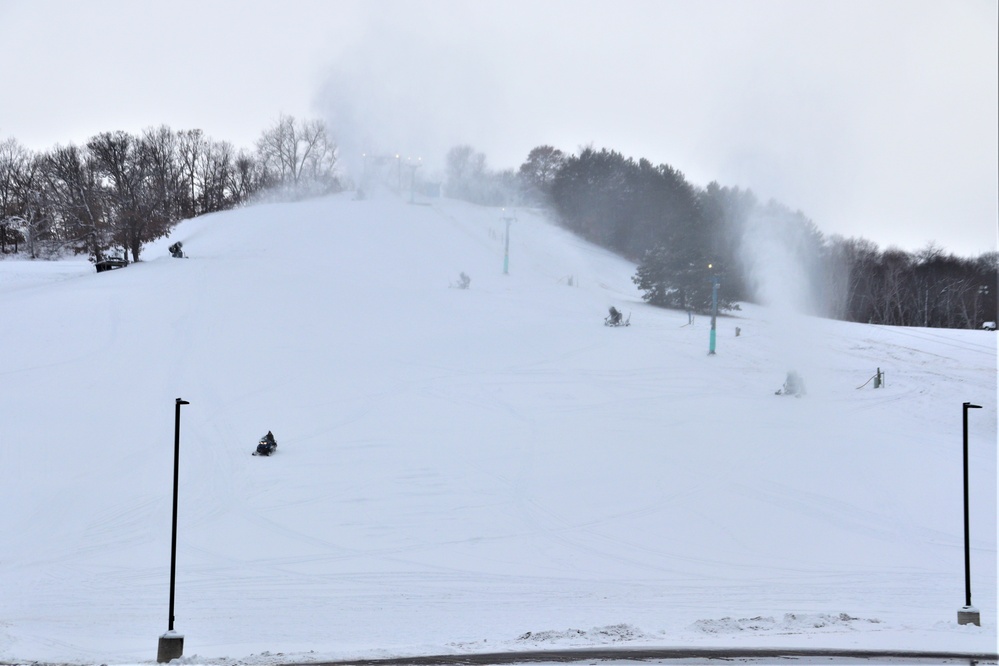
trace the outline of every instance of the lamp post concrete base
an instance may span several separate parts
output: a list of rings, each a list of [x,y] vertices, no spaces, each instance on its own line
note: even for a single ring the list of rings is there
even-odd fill
[[[183,656],[183,649],[184,635],[169,630],[168,632],[160,636],[158,644],[157,663],[165,663]]]
[[[977,626],[981,626],[980,613],[977,609],[971,606],[964,606],[958,612],[958,625],[965,625],[972,624]]]

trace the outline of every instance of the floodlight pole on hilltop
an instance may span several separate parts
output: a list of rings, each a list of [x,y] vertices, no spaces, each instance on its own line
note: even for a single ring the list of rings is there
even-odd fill
[[[973,624],[981,627],[980,612],[971,605],[970,550],[969,488],[968,422],[968,409],[981,409],[981,406],[964,401],[962,410],[963,422],[963,488],[964,510],[964,540],[965,562],[965,588],[966,593],[965,606],[958,611],[958,624]]]
[[[183,656],[183,635],[174,632],[174,623],[176,563],[178,501],[179,479],[180,425],[180,416],[181,406],[191,404],[177,397],[175,404],[174,468],[173,481],[173,503],[170,578],[168,631],[159,638],[157,661],[161,664]]]

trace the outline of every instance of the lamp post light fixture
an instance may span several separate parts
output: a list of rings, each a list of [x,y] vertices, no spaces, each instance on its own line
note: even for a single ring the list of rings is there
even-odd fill
[[[174,468],[173,481],[173,500],[169,604],[168,631],[159,638],[157,658],[157,663],[164,663],[183,656],[183,635],[174,631],[174,621],[176,566],[177,526],[178,504],[180,434],[180,407],[191,403],[177,398],[175,404]]]
[[[963,485],[964,511],[964,541],[965,563],[965,606],[958,611],[958,625],[971,624],[981,626],[980,613],[971,604],[970,550],[969,490],[968,422],[968,409],[981,409],[981,406],[964,401],[963,406]]]

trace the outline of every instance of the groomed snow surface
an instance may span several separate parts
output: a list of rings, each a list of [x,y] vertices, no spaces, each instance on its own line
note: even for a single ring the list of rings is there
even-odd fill
[[[0,434],[0,661],[99,664],[154,662],[158,637],[167,630],[175,400],[183,397],[175,629],[185,636],[184,663],[265,663],[595,646],[741,646],[996,652],[996,334],[988,332],[871,326],[789,315],[779,307],[750,306],[718,321],[716,356],[708,356],[710,318],[646,306],[631,281],[634,265],[581,241],[530,210],[502,211],[439,199],[414,205],[384,197],[359,201],[347,194],[310,202],[263,205],[185,221],[126,269],[98,274],[85,262],[0,261]],[[970,412],[972,590],[983,626],[958,626],[955,616],[965,602],[961,414],[965,400],[984,407]],[[790,369],[803,376],[805,397],[775,396]],[[280,445],[271,458],[249,455],[269,429]],[[628,329],[601,325],[611,304],[632,317]],[[508,276],[503,274],[505,218],[512,215]],[[170,258],[166,247],[179,239],[189,258]],[[887,387],[865,383],[881,367]],[[469,290],[455,288],[462,271],[471,278]]]

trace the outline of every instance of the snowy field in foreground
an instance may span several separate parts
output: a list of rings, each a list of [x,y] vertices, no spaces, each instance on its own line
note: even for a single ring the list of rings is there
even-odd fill
[[[128,269],[96,274],[87,262],[0,262],[2,448],[0,452],[0,661],[129,663],[154,661],[157,637],[167,629],[174,401],[183,397],[176,628],[184,635],[187,664],[234,659],[247,663],[608,645],[888,648],[988,652],[996,651],[996,335],[989,332],[891,328],[798,317],[755,305],[718,320],[718,355],[707,356],[709,318],[647,307],[631,282],[635,267],[520,209],[511,230],[510,275],[502,275],[504,212],[444,200],[421,206],[340,196],[318,201],[248,208],[184,222]],[[958,627],[955,616],[964,599],[960,404],[968,400],[984,407],[971,413],[972,584],[983,627]],[[774,396],[791,368],[802,374],[809,392],[801,399]],[[251,457],[256,440],[271,429],[280,444],[275,457]],[[631,315],[632,327],[613,329],[601,325],[610,304]],[[885,389],[860,388],[879,367],[887,373]],[[172,259],[165,247],[181,239],[189,259]],[[463,271],[471,277],[470,290],[449,288]]]

